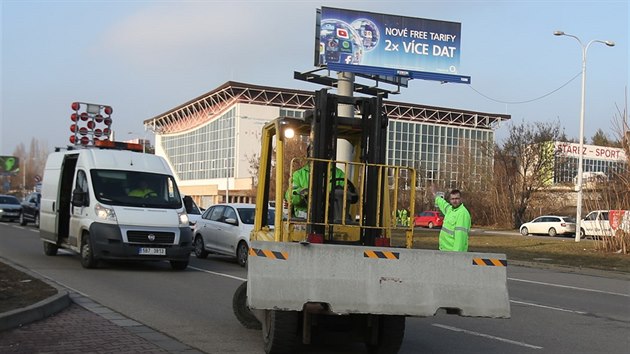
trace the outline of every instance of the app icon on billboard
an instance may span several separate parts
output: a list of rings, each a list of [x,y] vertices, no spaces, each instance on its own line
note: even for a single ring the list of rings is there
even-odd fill
[[[318,65],[325,65],[328,63],[343,63],[349,60],[349,64],[360,64],[364,51],[361,37],[349,24],[343,21],[334,19],[329,20],[323,20],[321,24],[319,54]],[[321,47],[322,43],[324,48]]]
[[[352,45],[350,41],[348,40],[344,40],[340,41],[341,45],[340,46],[340,50],[343,52],[352,52]]]
[[[336,30],[336,34],[338,38],[347,39],[349,39],[349,34],[347,30],[342,28],[337,28]]]

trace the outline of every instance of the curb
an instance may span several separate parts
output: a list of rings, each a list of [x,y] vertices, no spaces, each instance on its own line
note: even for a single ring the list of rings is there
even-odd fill
[[[48,317],[68,307],[71,303],[69,292],[65,289],[43,277],[6,259],[2,258],[2,262],[34,278],[38,279],[57,290],[57,294],[23,308],[17,309],[2,313],[0,313],[0,332],[22,326]]]

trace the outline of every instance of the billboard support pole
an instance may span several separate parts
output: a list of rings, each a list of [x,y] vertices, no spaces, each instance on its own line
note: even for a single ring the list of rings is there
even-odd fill
[[[353,97],[355,76],[354,73],[348,72],[340,72],[336,75],[338,76],[337,88],[338,96]],[[352,161],[352,146],[347,140],[337,139],[337,160],[342,161]],[[337,109],[339,116],[354,117],[354,108],[352,105],[344,104],[339,104]],[[343,170],[343,165],[339,168]],[[350,171],[345,171],[346,175]]]

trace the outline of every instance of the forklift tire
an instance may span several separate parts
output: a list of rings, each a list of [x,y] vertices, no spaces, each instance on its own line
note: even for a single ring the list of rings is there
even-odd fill
[[[97,267],[98,261],[93,254],[93,250],[91,246],[90,238],[89,234],[85,234],[82,239],[80,251],[81,264],[84,268],[91,269]]]
[[[293,311],[265,310],[265,320],[262,325],[262,329],[265,354],[288,353],[294,353],[296,348],[299,344],[300,337],[299,320],[299,312]]]
[[[49,242],[43,241],[44,254],[48,256],[53,256],[57,255],[58,250],[58,246],[55,244]]]
[[[236,290],[233,296],[232,308],[235,315],[238,320],[245,328],[250,329],[255,329],[259,330],[262,329],[262,325],[259,320],[255,317],[247,305],[247,282],[243,282]]]
[[[375,334],[377,336],[375,345],[371,340],[366,341],[366,346],[369,354],[389,354],[398,353],[403,341],[405,329],[405,316],[395,315],[380,315],[378,323],[378,329]]]

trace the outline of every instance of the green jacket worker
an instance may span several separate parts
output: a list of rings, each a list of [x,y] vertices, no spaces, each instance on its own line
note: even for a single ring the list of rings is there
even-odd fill
[[[141,181],[139,186],[128,193],[128,196],[135,197],[145,198],[152,197],[157,197],[157,193],[148,187],[148,185],[146,181]]]
[[[302,211],[306,211],[307,207],[307,195],[309,187],[310,167],[310,163],[307,164],[293,173],[292,178],[292,187],[288,189],[285,195],[285,199],[291,202],[294,212]],[[335,176],[334,179],[339,179],[334,183],[338,186],[344,186],[345,174],[340,168],[336,168]]]
[[[468,249],[468,239],[471,226],[471,220],[470,213],[462,203],[460,190],[454,189],[448,194],[449,202],[439,196],[435,196],[435,203],[444,215],[443,225],[439,235],[439,249],[443,251],[451,251],[466,252]]]

